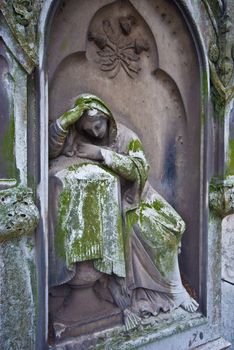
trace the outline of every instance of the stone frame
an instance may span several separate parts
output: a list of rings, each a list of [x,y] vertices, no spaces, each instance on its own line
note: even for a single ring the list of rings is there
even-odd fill
[[[41,121],[41,135],[43,135],[43,138],[41,138],[41,142],[42,148],[48,147],[47,141],[47,137],[48,133],[46,120],[48,120],[48,99],[46,70],[44,66],[43,54],[43,50],[46,50],[45,46],[44,37],[42,37],[39,46],[39,62],[40,78],[41,100],[40,99],[41,117],[43,114],[43,121]],[[200,71],[202,77],[202,72],[207,78],[208,74],[208,63],[205,55],[204,54],[205,51],[202,45],[202,42],[199,37],[199,33],[196,27],[194,19],[193,24],[189,26],[195,37],[196,35],[196,46],[200,46],[199,53],[201,62]],[[41,20],[40,25],[43,27],[40,29],[40,33],[48,33],[44,26],[46,26],[46,20],[48,20],[48,13],[49,15],[49,21],[52,20],[56,7],[60,4],[56,4],[52,1],[44,3],[44,9],[42,9]],[[201,142],[200,151],[202,155],[201,158],[201,162],[205,164],[201,164],[201,173],[207,173],[206,165],[204,161],[205,157],[206,149],[204,145],[206,137],[205,136],[205,127],[201,132]],[[46,184],[48,183],[48,171],[47,166],[45,166],[44,160],[41,159],[43,167],[41,165],[41,178],[45,179],[40,183],[44,188],[42,192],[44,193],[48,193],[48,188]],[[178,7],[185,17],[185,19],[187,15],[187,25],[188,23],[188,19],[191,15],[189,9],[184,2],[175,2]],[[209,107],[206,105],[205,92],[205,88],[204,84],[209,84],[203,81],[203,86],[201,86],[201,93],[203,98],[201,102],[201,113],[206,114],[205,110]],[[204,259],[205,251],[200,256],[201,262]],[[206,307],[204,304],[202,307],[204,314],[206,314]],[[44,208],[45,212],[49,209],[47,209],[44,201],[42,208]],[[45,236],[44,240],[46,248],[47,243],[47,239]],[[207,207],[206,209],[206,214],[205,212],[202,217],[207,216]],[[41,151],[42,157],[44,157],[45,152]],[[200,235],[203,230],[203,227],[200,227]],[[200,276],[200,280],[203,278],[207,279],[203,276]],[[203,191],[207,192],[207,188],[204,188]],[[204,184],[206,184],[206,180],[204,178]],[[203,289],[205,285],[201,283]],[[200,293],[204,295],[204,290]],[[46,227],[46,223],[44,223],[44,227]],[[204,296],[202,299],[205,300]],[[199,263],[202,265],[202,262]],[[203,210],[202,208],[199,210]],[[48,258],[47,256],[46,262]]]
[[[153,349],[157,340],[157,349],[170,348],[171,343],[177,344],[175,349],[185,349],[197,347],[202,349],[204,344],[212,342],[212,349],[225,349],[229,344],[222,338],[220,333],[221,311],[221,228],[222,218],[233,212],[233,200],[231,196],[234,182],[232,177],[233,173],[229,166],[230,161],[228,143],[229,118],[232,106],[233,94],[233,86],[231,81],[225,86],[217,72],[215,64],[208,54],[210,42],[212,38],[211,29],[218,20],[212,11],[212,2],[208,0],[203,0],[201,4],[194,5],[190,0],[174,0],[190,29],[201,60],[200,66],[201,76],[203,77],[201,86],[202,104],[201,118],[205,120],[201,134],[201,170],[203,181],[201,185],[203,198],[203,204],[200,209],[203,213],[204,221],[200,224],[204,234],[201,238],[202,244],[200,255],[200,266],[206,268],[202,272],[200,278],[203,316],[198,322],[193,320],[187,325],[175,324],[163,332],[139,338],[130,344],[131,348],[144,346],[144,349]],[[38,297],[39,311],[36,328],[31,327],[33,334],[37,333],[35,343],[35,348],[44,350],[47,346],[48,326],[48,288],[46,283],[48,259],[47,252],[48,245],[47,241],[48,183],[48,163],[47,159],[48,147],[48,88],[44,60],[46,41],[46,35],[50,19],[52,18],[56,7],[56,0],[47,0],[43,1],[35,1],[37,14],[41,5],[41,11],[38,24],[39,40],[38,46],[33,37],[27,38],[27,32],[24,38],[18,31],[14,23],[14,15],[8,12],[2,3],[0,9],[6,21],[1,36],[15,59],[24,68],[23,76],[28,75],[28,80],[17,77],[18,86],[25,91],[24,99],[19,91],[14,93],[16,98],[23,98],[22,105],[27,110],[28,124],[31,129],[29,136],[35,132],[31,144],[35,158],[38,152],[37,145],[40,150],[39,170],[36,159],[27,158],[27,149],[31,143],[26,139],[27,131],[26,123],[23,128],[19,125],[24,113],[21,108],[16,117],[16,149],[20,150],[16,155],[17,168],[20,169],[20,183],[26,185],[30,175],[35,176],[35,180],[29,180],[28,182],[35,190],[39,178],[37,196],[41,214],[41,220],[36,236],[36,248],[38,279]],[[33,70],[37,65],[37,54],[33,55],[25,43],[32,40],[36,53],[38,50],[39,66],[35,74]],[[31,108],[27,100],[34,105],[40,100],[38,121],[36,108]],[[203,33],[200,28],[207,18],[210,20]],[[215,125],[217,131],[214,133],[215,143],[211,142]],[[215,98],[212,105],[211,96],[215,92]],[[34,89],[30,94],[28,90],[29,86]],[[34,78],[38,79],[37,90]],[[20,156],[22,148],[24,152],[24,157]],[[209,188],[208,183],[215,174]],[[40,133],[35,133],[38,125]],[[29,112],[33,116],[29,120]],[[204,7],[207,12],[203,13]],[[232,5],[232,15],[234,10]]]

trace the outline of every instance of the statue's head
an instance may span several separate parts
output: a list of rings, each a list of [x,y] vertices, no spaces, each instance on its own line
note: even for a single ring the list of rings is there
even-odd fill
[[[95,109],[91,109],[84,112],[81,118],[78,122],[78,128],[90,136],[98,139],[102,139],[106,137],[108,133],[108,119],[109,119],[108,115],[107,115],[102,112]]]
[[[108,143],[113,141],[116,135],[116,130],[117,130],[115,121],[113,117],[112,113],[109,108],[105,103],[105,102],[98,97],[94,95],[85,93],[78,96],[75,101],[75,106],[81,106],[81,110],[85,105],[85,109],[80,118],[76,124],[76,129],[90,137],[100,140],[104,139],[108,139]]]

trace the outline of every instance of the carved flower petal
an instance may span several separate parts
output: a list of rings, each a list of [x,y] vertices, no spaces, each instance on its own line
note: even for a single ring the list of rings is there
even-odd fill
[[[128,38],[126,38],[122,36],[121,35],[121,40],[119,42],[119,49],[124,49],[135,48],[135,42],[132,40]]]
[[[138,73],[141,69],[140,65],[136,62],[130,62],[128,66],[128,68],[132,71],[136,73]]]
[[[101,57],[99,62],[102,64],[107,64],[105,65],[112,64],[118,59],[115,57]]]
[[[115,44],[117,40],[117,37],[111,25],[111,23],[108,19],[104,19],[103,22],[103,29],[107,37],[111,42]]]
[[[119,62],[117,61],[111,64],[101,64],[100,70],[101,69],[103,71],[110,71],[114,69],[118,64]]]
[[[121,50],[121,54],[125,57],[132,61],[137,61],[141,58],[131,49],[124,49],[126,50]]]
[[[119,61],[117,61],[117,64],[113,71],[113,72],[110,77],[111,78],[115,78],[116,77],[120,70],[121,65]]]
[[[129,77],[133,79],[135,78],[137,73],[132,71],[129,69],[129,64],[128,66],[125,62],[121,61],[121,65]]]
[[[116,56],[114,55],[116,55],[111,49],[106,47],[105,49],[97,51],[97,54],[102,57]]]

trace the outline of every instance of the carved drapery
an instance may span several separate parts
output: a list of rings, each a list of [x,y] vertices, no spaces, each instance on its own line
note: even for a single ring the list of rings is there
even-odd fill
[[[222,119],[225,114],[225,108],[230,102],[233,97],[233,88],[230,77],[233,70],[233,46],[231,43],[231,33],[228,29],[230,22],[226,29],[222,33],[222,22],[227,20],[228,24],[229,19],[225,10],[225,1],[214,1],[204,0],[208,13],[216,17],[211,21],[217,35],[211,40],[209,52],[211,76],[214,95],[214,101],[216,116]],[[9,47],[10,50],[27,72],[31,73],[33,69],[37,64],[37,47],[36,34],[38,22],[38,17],[43,1],[12,1],[5,1],[1,2],[0,7],[3,15],[8,25],[11,35],[11,40],[15,42],[14,49]],[[217,192],[216,189],[216,181],[212,182],[210,197],[210,207],[214,209],[221,217],[232,211],[233,206],[231,197],[232,195],[232,186],[227,179],[224,181],[217,180]],[[227,51],[223,50],[223,43],[228,39],[229,42]],[[23,52],[23,56],[17,53],[16,46]],[[223,37],[218,38],[219,34]]]

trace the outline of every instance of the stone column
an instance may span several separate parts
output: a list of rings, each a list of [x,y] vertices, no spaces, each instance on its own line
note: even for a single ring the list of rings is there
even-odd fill
[[[36,227],[39,217],[38,211],[32,200],[32,193],[29,189],[20,186],[9,189],[0,191],[0,313],[1,317],[0,322],[1,329],[0,348],[6,350],[27,350],[35,348],[35,323],[37,312],[37,297],[36,272],[34,258],[33,238],[30,235]]]

